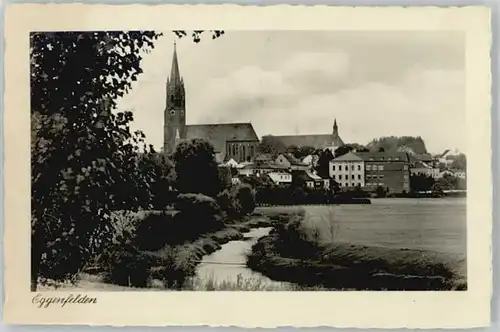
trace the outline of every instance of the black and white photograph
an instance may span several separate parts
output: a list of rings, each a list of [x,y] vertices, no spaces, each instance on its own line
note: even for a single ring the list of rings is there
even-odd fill
[[[32,32],[31,40],[32,194],[32,274],[35,287],[74,287],[86,290],[174,289],[179,290],[467,290],[466,235],[467,156],[465,152],[464,33],[456,32],[166,31],[99,31],[95,32]]]
[[[110,22],[104,23],[111,6],[89,7],[84,22],[51,24],[45,18],[20,41],[9,44],[28,48],[22,57],[7,53],[7,122],[8,197],[7,270],[11,265],[20,278],[9,282],[26,295],[32,309],[91,310],[78,322],[101,323],[133,324],[132,312],[142,311],[140,324],[163,314],[151,303],[169,300],[171,322],[234,323],[245,321],[207,313],[190,320],[182,320],[196,300],[198,308],[234,308],[237,317],[261,316],[274,305],[252,296],[256,291],[272,300],[318,306],[318,323],[343,322],[340,326],[391,327],[388,316],[380,316],[385,325],[349,323],[348,309],[372,306],[393,313],[394,328],[431,325],[413,308],[416,325],[405,325],[402,302],[431,310],[435,304],[435,320],[445,321],[445,310],[454,310],[456,319],[467,317],[465,305],[473,305],[484,314],[474,322],[484,322],[491,292],[490,234],[491,230],[491,156],[489,122],[488,39],[482,21],[489,14],[478,9],[463,10],[429,9],[429,14],[400,8],[383,20],[382,11],[359,11],[352,24],[344,20],[341,9],[328,9],[337,20],[333,28],[319,27],[329,19],[316,8],[316,16],[287,7],[298,26],[273,24],[272,8],[261,11],[261,23],[250,21],[258,12],[233,7],[236,18],[218,26],[191,7],[160,6],[156,13],[151,6],[117,7]],[[180,18],[191,12],[200,19],[199,30],[181,30]],[[333,300],[346,305],[336,317],[327,318],[322,314]],[[30,230],[29,243],[20,240],[28,231],[11,213],[23,210]],[[29,82],[26,93],[14,95],[11,82]],[[125,296],[133,296],[130,307],[120,315],[116,310],[127,301]],[[17,130],[13,124],[15,107],[23,123]],[[226,15],[225,6],[213,6],[214,11]],[[163,24],[160,13],[169,14],[170,23]],[[137,24],[122,23],[137,14]],[[30,175],[29,184],[15,173]],[[26,71],[14,69],[21,61]],[[29,100],[14,104],[18,96]],[[29,247],[29,262],[23,259]]]

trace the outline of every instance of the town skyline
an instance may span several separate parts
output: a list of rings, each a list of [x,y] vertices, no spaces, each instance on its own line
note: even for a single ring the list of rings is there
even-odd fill
[[[163,143],[163,114],[165,107],[165,84],[170,72],[175,40],[179,61],[180,72],[186,87],[186,115],[188,124],[210,123],[251,122],[260,138],[266,135],[298,135],[331,133],[334,119],[338,122],[340,134],[346,143],[366,144],[373,139],[385,136],[422,136],[430,153],[440,153],[447,149],[457,149],[465,153],[465,115],[463,67],[463,36],[454,33],[342,32],[229,32],[214,41],[207,34],[198,45],[188,38],[178,39],[172,32],[166,32],[156,43],[152,52],[145,55],[142,63],[143,73],[134,84],[131,92],[119,101],[119,109],[134,111],[134,129],[143,129],[149,143],[159,150]],[[431,124],[438,121],[439,128]],[[385,123],[374,126],[377,121]]]

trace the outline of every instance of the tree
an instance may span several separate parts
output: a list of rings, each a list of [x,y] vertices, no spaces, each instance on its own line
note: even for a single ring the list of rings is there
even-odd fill
[[[452,190],[457,189],[458,183],[458,178],[452,175],[448,174],[444,174],[444,176],[438,179],[437,182],[442,190]]]
[[[109,215],[114,208],[127,205],[132,210],[149,203],[139,199],[148,196],[149,189],[147,176],[137,171],[137,153],[141,146],[145,151],[144,135],[140,132],[130,133],[129,123],[134,119],[131,112],[112,112],[116,105],[115,99],[124,95],[142,71],[140,67],[142,52],[152,49],[159,34],[151,31],[134,31],[130,32],[58,32],[34,33],[30,34],[32,135],[31,149],[32,193],[32,264],[31,268],[32,290],[40,279],[66,280],[79,271],[92,254],[101,250],[110,234]]]
[[[87,262],[94,255],[98,254],[111,238],[110,214],[113,210],[126,208],[132,210],[150,206],[151,184],[157,174],[143,171],[147,161],[139,157],[139,151],[149,152],[152,148],[145,145],[143,132],[138,131],[131,134],[129,125],[133,118],[132,112],[115,112],[116,100],[130,90],[131,84],[142,72],[140,65],[143,54],[153,49],[155,40],[161,35],[152,31],[102,32],[38,32],[30,34],[31,90],[31,170],[32,175],[31,226],[32,231],[31,248],[31,289],[36,290],[38,281],[71,279]],[[202,31],[194,31],[192,40],[196,42]],[[214,32],[217,37],[224,33]]]
[[[316,167],[316,171],[319,176],[323,178],[328,178],[330,177],[329,172],[330,165],[330,161],[334,159],[333,155],[329,149],[324,149],[319,155],[318,162]]]
[[[430,191],[435,182],[434,178],[431,177],[424,174],[412,174],[410,177],[410,187],[411,191],[419,192],[420,191]]]
[[[276,154],[285,152],[287,147],[277,138],[271,135],[266,135],[268,136],[263,136],[258,149],[260,153],[263,153]]]
[[[315,148],[308,146],[303,146],[301,147],[293,145],[286,148],[285,152],[288,153],[292,154],[295,158],[300,159],[301,159],[309,155],[310,155],[314,154],[315,150]]]
[[[173,162],[170,157],[152,150],[141,155],[139,165],[140,171],[144,174],[152,174],[150,186],[151,190],[151,204],[155,210],[163,210],[174,201],[176,194],[172,189],[175,184],[176,176]]]
[[[378,151],[381,146],[387,152],[408,151],[410,150],[417,154],[426,154],[427,152],[425,144],[421,136],[414,137],[410,136],[404,136],[400,137],[394,136],[387,137],[382,137],[377,139],[373,139],[368,145],[367,147],[373,151]]]
[[[386,196],[386,189],[383,189],[385,188],[381,186],[377,186],[375,192],[377,196],[377,197],[382,198]]]
[[[446,194],[444,194],[444,190],[445,190],[439,182],[437,182],[432,186],[431,190],[433,195],[437,197],[442,197]]]
[[[219,172],[217,164],[215,160],[215,154],[213,146],[206,139],[193,139],[180,142],[177,146],[173,155],[175,166],[175,171],[177,175],[176,186],[177,190],[181,193],[200,193],[212,197],[216,197],[221,188],[221,183],[219,177]]]
[[[341,146],[335,150],[335,156],[336,158],[346,154],[354,150],[356,150],[356,152],[369,152],[369,150],[365,147],[361,145],[354,143],[350,144],[346,144],[342,146]]]
[[[465,154],[461,153],[455,157],[452,163],[451,168],[464,171],[466,170],[466,165],[467,163]]]
[[[195,43],[199,43],[201,40],[202,34],[206,31],[202,30],[196,30],[192,31],[191,36],[193,40]],[[225,31],[221,30],[211,30],[212,34],[212,39],[216,39],[220,37],[225,34]],[[187,32],[183,30],[176,30],[172,32],[179,38],[182,38],[186,36],[187,36]]]

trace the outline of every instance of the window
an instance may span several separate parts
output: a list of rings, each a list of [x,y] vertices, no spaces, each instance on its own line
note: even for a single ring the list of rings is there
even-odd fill
[[[404,170],[408,170],[408,165],[404,165]]]
[[[354,171],[354,165],[352,165],[351,168],[352,171]]]
[[[383,171],[384,170],[384,166],[383,165],[379,165],[378,168],[379,171]]]
[[[397,157],[393,158],[397,161],[399,161],[399,157]]]
[[[175,115],[175,110],[170,110],[170,114],[173,115]]]
[[[254,148],[253,144],[250,148],[250,153],[253,158],[254,155]]]
[[[358,174],[358,180],[361,180],[361,176],[362,175]]]
[[[357,165],[359,166],[357,167],[358,171],[361,171],[361,165]]]
[[[354,173],[351,177],[353,181],[355,178]]]
[[[334,165],[332,165],[332,170],[335,171],[336,170],[336,166]]]
[[[348,183],[345,183],[344,186],[347,187],[348,185]]]
[[[371,170],[371,165],[366,165],[366,170]]]
[[[246,155],[246,147],[244,146],[242,146],[242,155],[244,159]]]
[[[348,171],[348,166],[345,166],[345,171]]]
[[[334,175],[332,175],[332,179],[334,179],[335,181],[336,176]]]

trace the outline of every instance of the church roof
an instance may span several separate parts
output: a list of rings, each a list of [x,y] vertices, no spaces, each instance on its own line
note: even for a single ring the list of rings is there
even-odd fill
[[[345,154],[334,159],[332,160],[335,161],[362,161],[363,159],[359,156],[352,152],[349,152]]]
[[[259,141],[258,137],[251,123],[225,123],[221,124],[210,124],[188,125],[186,127],[186,139],[202,138],[206,139],[214,146],[215,152],[219,152],[224,153],[226,149],[226,141]]]
[[[278,140],[287,147],[294,145],[299,147],[303,147],[308,146],[318,149],[322,149],[331,145],[334,138],[332,134],[321,134],[317,135],[299,135],[277,136],[271,136],[275,139]]]

